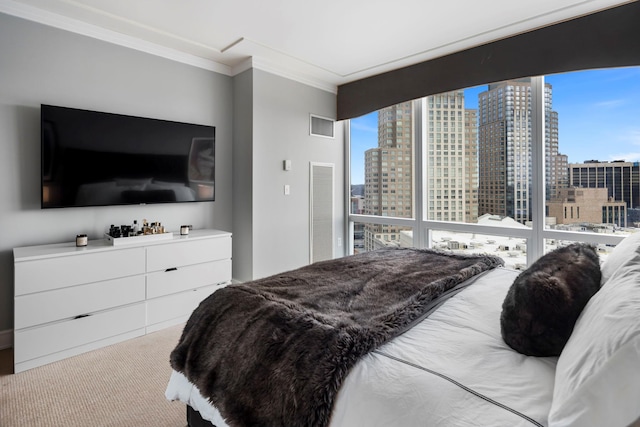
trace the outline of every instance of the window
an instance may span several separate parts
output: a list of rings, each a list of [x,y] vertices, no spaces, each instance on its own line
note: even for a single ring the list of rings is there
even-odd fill
[[[350,139],[350,156],[352,160],[350,171],[351,183],[351,207],[357,206],[359,214],[377,218],[374,222],[370,221],[358,223],[358,239],[354,239],[353,247],[354,252],[367,251],[391,244],[405,243],[407,238],[401,235],[411,230],[410,226],[403,225],[402,218],[413,218],[410,200],[405,201],[403,197],[395,194],[413,194],[414,182],[414,174],[406,171],[412,171],[414,154],[412,111],[411,103],[402,103],[367,115],[352,121],[350,127],[354,130]]]
[[[438,94],[384,109],[350,121],[352,191],[362,181],[365,188],[371,185],[373,168],[366,153],[378,151],[378,117],[391,118],[395,109],[412,110],[401,122],[413,128],[403,130],[403,136],[411,135],[409,155],[401,166],[405,174],[399,186],[412,200],[412,211],[403,210],[401,202],[395,201],[397,209],[383,220],[370,218],[383,215],[374,210],[361,214],[351,211],[349,220],[372,225],[370,236],[380,235],[381,223],[392,237],[381,240],[421,247],[442,246],[442,238],[450,238],[462,243],[454,250],[480,250],[481,244],[465,238],[482,235],[506,248],[505,239],[517,240],[520,252],[504,251],[500,254],[513,266],[531,262],[547,251],[572,241],[584,241],[599,245],[602,255],[640,223],[640,154],[632,142],[639,131],[636,118],[640,116],[640,67],[627,67],[512,80]],[[365,207],[370,196],[372,206],[379,210],[376,193],[363,194]],[[359,148],[358,144],[367,128],[369,133],[368,149]],[[394,149],[394,139],[387,139],[385,150]],[[460,127],[452,124],[460,118]],[[364,244],[370,250],[376,245]]]

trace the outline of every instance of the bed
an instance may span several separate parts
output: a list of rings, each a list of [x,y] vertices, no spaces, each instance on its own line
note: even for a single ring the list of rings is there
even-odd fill
[[[275,276],[224,288],[205,299],[191,316],[171,357],[172,373],[165,393],[166,399],[186,403],[188,426],[365,426],[581,426],[636,426],[640,421],[640,239],[640,232],[624,239],[602,265],[602,287],[587,303],[559,357],[531,357],[516,352],[502,340],[499,320],[504,297],[520,272],[504,268],[498,257],[459,255],[424,249],[385,249],[315,264]],[[364,300],[336,293],[343,283]],[[399,296],[386,294],[389,285],[407,287]],[[370,301],[393,301],[390,307]]]

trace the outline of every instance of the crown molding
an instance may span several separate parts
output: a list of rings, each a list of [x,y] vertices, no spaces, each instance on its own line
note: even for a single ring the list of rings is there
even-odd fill
[[[291,80],[328,92],[335,94],[337,94],[338,89],[337,85],[328,82],[320,78],[316,78],[312,76],[294,72],[263,58],[251,57],[232,68],[232,75],[238,74],[251,68],[257,69]]]
[[[125,47],[168,59],[173,61],[231,76],[231,67],[215,61],[186,53],[153,43],[80,21],[11,0],[0,0],[0,12],[38,23]]]
[[[337,90],[337,85],[329,83],[320,78],[301,74],[285,68],[272,61],[250,57],[231,67],[212,60],[183,52],[110,30],[75,19],[70,18],[11,0],[0,0],[0,12],[30,21],[103,41],[160,57],[173,61],[208,70],[232,77],[250,68],[256,68],[307,85],[336,94]]]

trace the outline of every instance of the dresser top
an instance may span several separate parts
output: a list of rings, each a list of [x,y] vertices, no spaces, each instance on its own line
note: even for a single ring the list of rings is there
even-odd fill
[[[178,233],[173,233],[173,237],[169,239],[144,241],[143,239],[130,244],[123,244],[115,246],[106,239],[89,240],[87,246],[83,247],[76,247],[75,241],[69,242],[13,248],[14,262],[21,262],[46,258],[75,255],[86,253],[116,250],[125,250],[131,248],[203,239],[221,237],[230,237],[232,233],[214,229],[201,229],[197,230],[191,230],[188,235],[183,236]]]

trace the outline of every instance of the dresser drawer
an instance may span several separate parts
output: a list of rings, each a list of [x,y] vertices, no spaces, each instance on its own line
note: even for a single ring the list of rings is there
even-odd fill
[[[145,301],[145,279],[144,275],[134,276],[89,284],[70,287],[44,292],[19,296],[15,298],[15,330],[59,320],[68,319],[81,315],[90,314],[99,311],[140,301]]]
[[[186,239],[182,241],[169,244],[160,244],[147,247],[147,271],[150,272],[164,270],[177,267],[207,262],[217,260],[231,258],[231,236],[224,236],[218,238],[198,239],[190,240]]]
[[[126,333],[133,330],[145,327],[145,302],[135,304],[102,312],[89,316],[71,320],[49,324],[44,326],[14,331],[14,358],[16,364],[104,339]]]
[[[151,273],[147,277],[147,298],[153,298],[180,292],[209,285],[229,282],[231,279],[231,260],[225,259],[211,262]]]
[[[145,249],[141,247],[127,249],[77,255],[73,256],[65,256],[28,261],[15,262],[15,296],[99,281],[145,273]]]
[[[173,319],[182,317],[187,318],[199,304],[203,300],[216,290],[224,286],[222,285],[213,285],[189,291],[153,299],[147,300],[147,326],[152,325]]]

